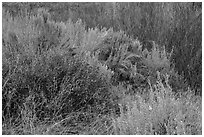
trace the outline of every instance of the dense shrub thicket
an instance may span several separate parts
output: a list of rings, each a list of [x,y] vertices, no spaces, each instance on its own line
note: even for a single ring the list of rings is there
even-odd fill
[[[55,36],[56,33],[52,33],[58,26],[58,24],[54,24],[48,20],[45,24],[43,17],[42,19],[40,15],[33,18],[22,22],[18,22],[18,18],[7,20],[3,23],[14,23],[19,26],[14,29],[9,27],[16,27],[8,24],[8,28],[4,29],[4,36],[9,39],[3,39],[4,42],[3,47],[4,49],[3,54],[3,110],[5,118],[2,120],[6,120],[8,116],[12,115],[13,119],[17,119],[24,104],[29,96],[33,97],[32,103],[36,104],[35,108],[36,116],[40,119],[57,117],[57,113],[64,115],[73,111],[87,107],[87,105],[94,106],[110,102],[110,94],[108,88],[109,86],[106,81],[104,76],[100,75],[98,68],[90,65],[81,58],[83,57],[77,56],[72,47],[60,47],[60,35]],[[30,29],[26,29],[23,33],[18,28],[22,26],[33,29],[33,33],[37,33],[39,35],[34,38]],[[54,39],[55,44],[50,43],[53,36],[57,39]],[[25,42],[31,40],[34,42],[29,45]],[[62,34],[60,27],[57,33]],[[33,24],[37,20],[38,24]],[[7,107],[8,100],[10,105]],[[20,46],[25,49],[19,49]],[[47,106],[53,106],[48,109]],[[106,106],[107,112],[109,108]],[[25,21],[31,21],[28,23]],[[55,26],[48,27],[52,25]],[[97,108],[102,108],[103,106]]]
[[[2,102],[3,134],[202,134],[201,96],[196,95],[201,93],[201,59],[202,55],[201,38],[201,18],[200,7],[194,7],[196,11],[191,10],[192,3],[123,3],[55,3],[3,3],[2,20]],[[177,30],[178,36],[170,48],[168,37],[172,40],[175,35],[170,35]],[[185,15],[188,10],[192,15],[182,20],[178,17]],[[190,29],[183,32],[182,27],[188,24]],[[195,13],[197,17],[189,24],[188,22]],[[64,8],[67,15],[61,13]],[[182,24],[185,19],[187,24]],[[161,43],[165,43],[163,47]]]
[[[197,94],[201,94],[200,90],[202,85],[201,74],[201,65],[197,66],[201,61],[201,52],[202,48],[201,44],[202,28],[202,12],[202,3],[197,2],[181,3],[175,2],[177,3],[117,3],[114,2],[110,3],[39,3],[3,3],[4,8],[12,14],[12,16],[17,16],[19,15],[26,16],[25,12],[29,15],[36,15],[38,8],[44,7],[50,14],[50,18],[56,21],[66,21],[71,18],[73,22],[77,22],[79,18],[86,24],[85,29],[97,27],[100,28],[106,27],[107,28],[111,28],[115,31],[123,30],[127,34],[133,37],[138,39],[141,43],[148,41],[154,41],[160,45],[164,45],[169,52],[173,49],[173,55],[171,60],[175,63],[175,68],[179,75],[183,75],[186,80],[191,87],[197,90]],[[197,71],[193,71],[195,67]],[[53,41],[58,42],[53,39]],[[182,64],[180,60],[181,60],[182,58]]]

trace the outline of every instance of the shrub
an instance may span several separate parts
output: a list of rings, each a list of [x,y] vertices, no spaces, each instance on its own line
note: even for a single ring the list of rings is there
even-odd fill
[[[63,79],[63,81],[61,85],[61,91],[60,95],[61,99],[60,100],[64,102],[60,104],[64,104],[66,102],[65,106],[62,109],[67,112],[73,112],[81,109],[85,109],[89,106],[93,107],[95,110],[95,112],[99,112],[104,107],[109,107],[106,105],[110,100],[110,94],[108,90],[108,86],[103,77],[99,75],[98,70],[97,68],[93,67],[82,61],[78,60],[77,61],[72,63],[72,61],[68,64],[66,76]],[[96,107],[96,106],[104,104],[105,106],[101,106],[101,108]],[[106,111],[108,110],[103,110]]]
[[[83,26],[80,26],[80,23],[72,24],[72,22],[65,25],[52,22],[49,18],[45,19],[48,16],[46,12],[42,11],[37,17],[25,17],[23,21],[18,18],[11,19],[10,15],[4,12],[5,19],[3,23],[4,29],[3,42],[4,40],[3,49],[3,104],[2,108],[3,112],[3,120],[5,123],[7,118],[9,120],[13,119],[15,123],[20,121],[24,118],[20,111],[25,110],[24,105],[27,101],[28,98],[32,98],[30,101],[31,105],[28,107],[36,116],[38,120],[44,120],[48,118],[50,119],[61,116],[65,117],[67,114],[79,109],[85,110],[91,106],[98,110],[99,114],[106,105],[105,114],[108,110],[108,104],[110,101],[110,94],[108,90],[108,84],[107,84],[104,76],[100,74],[96,66],[91,66],[83,60],[79,53],[76,58],[70,48],[72,46],[66,45],[64,46],[59,44],[60,41],[63,45],[61,38],[69,35],[72,41],[76,35],[76,39],[70,43],[80,47],[80,43]],[[63,27],[77,32],[69,34],[67,30],[62,30]],[[12,28],[12,24],[16,26],[16,28]],[[43,38],[42,41],[37,38]],[[70,84],[72,87],[67,88]],[[53,40],[54,44],[50,44]],[[70,102],[72,106],[68,103],[66,101]],[[48,42],[43,43],[44,40]],[[40,51],[38,53],[38,46]]]
[[[191,96],[194,94],[188,93],[185,98],[181,97],[179,99],[175,99],[171,91],[171,88],[165,88],[161,82],[158,82],[154,91],[153,88],[150,92],[148,101],[145,101],[142,97],[137,95],[124,98],[122,105],[126,107],[126,111],[123,111],[123,108],[120,108],[121,114],[119,117],[113,120],[113,127],[115,134],[121,134],[125,135],[130,134],[148,134],[146,135],[155,134],[162,134],[162,135],[166,134],[170,135],[187,134],[201,134],[201,104],[199,97]],[[194,119],[194,121],[190,120]]]
[[[110,22],[116,21],[114,28],[123,28],[126,32],[114,32],[113,29],[98,29],[97,27],[93,29],[87,29],[83,20],[78,20],[75,24],[70,20],[64,23],[52,21],[49,11],[41,8],[31,15],[31,13],[18,15],[13,17],[3,9],[2,62],[2,113],[4,134],[48,134],[201,134],[201,102],[200,97],[193,95],[194,90],[188,89],[188,83],[192,87],[200,88],[200,77],[193,78],[201,73],[201,58],[200,37],[201,15],[199,11],[196,15],[195,21],[190,22],[189,29],[184,29],[188,22],[187,20],[178,18],[181,16],[186,15],[184,11],[190,11],[190,4],[181,4],[159,3],[147,4],[139,3],[129,4],[111,3],[109,4],[104,4],[105,12],[111,18],[113,13],[114,15]],[[161,42],[165,41],[168,46],[168,39],[164,38],[167,31],[170,35],[174,32],[178,32],[180,43],[175,38],[173,53],[167,53],[164,47],[158,45],[152,40],[158,37],[157,41]],[[129,12],[133,12],[130,8],[136,7],[137,14],[135,17],[140,20],[130,22]],[[130,38],[126,33],[138,36],[142,40],[141,44],[137,39]],[[184,63],[177,59],[179,54],[184,58]],[[172,13],[179,13],[180,7],[183,12],[177,16]],[[100,4],[94,3],[92,6],[100,7]],[[80,6],[80,4],[71,4],[68,6]],[[66,5],[57,4],[56,6],[66,7]],[[29,4],[21,4],[20,6],[29,6]],[[144,40],[150,41],[146,46]],[[132,23],[136,23],[136,27],[132,27]],[[105,25],[110,26],[111,23],[107,24],[104,20]],[[187,54],[191,58],[186,58]]]

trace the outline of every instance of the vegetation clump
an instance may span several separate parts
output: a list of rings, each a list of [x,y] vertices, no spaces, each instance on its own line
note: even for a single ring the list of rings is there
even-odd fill
[[[70,135],[74,134],[103,135],[139,134],[152,135],[171,135],[202,134],[202,77],[202,69],[201,21],[201,6],[197,3],[92,3],[3,3],[2,20],[2,134],[49,134]]]

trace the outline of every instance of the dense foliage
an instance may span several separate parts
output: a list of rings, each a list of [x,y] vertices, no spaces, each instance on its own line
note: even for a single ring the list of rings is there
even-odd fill
[[[3,3],[2,19],[2,120],[3,134],[127,134],[202,134],[202,112],[201,108],[202,86],[202,50],[201,7],[200,3]]]

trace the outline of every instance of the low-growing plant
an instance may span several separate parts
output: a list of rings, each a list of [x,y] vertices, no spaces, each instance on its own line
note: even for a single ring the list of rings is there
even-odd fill
[[[171,88],[165,88],[163,84],[159,80],[157,85],[155,85],[155,90],[153,89],[150,91],[149,98],[147,102],[140,96],[136,95],[133,97],[126,98],[125,103],[126,111],[120,111],[122,112],[119,117],[113,120],[113,123],[115,134],[121,134],[125,135],[132,134],[148,134],[146,135],[155,134],[166,134],[170,135],[185,134],[201,134],[201,107],[200,102],[201,100],[196,97],[191,96],[194,94],[188,94],[185,99],[181,97],[180,99],[176,99],[172,93]],[[192,118],[196,121],[191,121]]]

